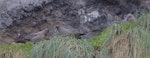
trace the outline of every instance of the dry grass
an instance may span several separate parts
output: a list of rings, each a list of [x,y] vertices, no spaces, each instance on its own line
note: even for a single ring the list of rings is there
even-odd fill
[[[30,52],[32,48],[33,44],[31,43],[27,43],[25,44],[8,44],[0,45],[0,58],[28,58],[29,57],[31,52]]]
[[[25,55],[19,50],[8,49],[4,49],[0,51],[0,58],[25,58]]]
[[[130,53],[129,55],[130,51],[130,41],[127,37],[127,35],[123,34],[121,35],[119,35],[115,36],[115,37],[110,44],[110,48],[111,48],[113,55],[112,53],[112,58],[129,58]]]

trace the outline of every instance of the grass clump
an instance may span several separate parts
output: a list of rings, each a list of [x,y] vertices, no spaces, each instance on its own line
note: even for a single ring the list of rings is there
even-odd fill
[[[25,58],[29,57],[31,52],[30,52],[32,48],[33,44],[31,43],[27,43],[25,44],[10,44],[0,45],[0,58]]]
[[[23,53],[19,50],[7,49],[3,50],[1,50],[0,53],[0,58],[25,58],[25,54],[24,56]]]
[[[145,13],[147,14],[144,14],[140,17],[138,23],[140,24],[138,24],[140,28],[147,29],[145,30],[150,30],[150,14],[149,13]]]
[[[101,47],[104,43],[110,36],[108,36],[112,34],[110,32],[112,31],[108,29],[110,28],[108,28],[106,29],[99,35],[90,40],[89,42],[92,46],[97,47]]]
[[[67,37],[69,36],[65,37],[61,36],[62,37],[54,37],[49,41],[47,41],[41,42],[35,45],[32,51],[32,54],[31,58],[93,58],[94,54],[94,50],[92,46],[89,44],[88,43],[86,40],[80,40],[73,37]]]
[[[108,37],[110,38],[106,40],[105,38],[105,42],[107,42],[103,44],[100,49],[100,53],[95,57],[100,58],[148,58],[150,57],[149,53],[150,55],[150,45],[149,40],[150,42],[150,22],[149,24],[150,20],[150,14],[145,14],[141,16],[138,21],[137,21],[133,23],[127,23],[119,25],[113,25],[112,28],[108,28],[113,31],[109,33],[111,33],[111,36],[112,37]],[[110,35],[106,35],[106,36],[110,36]],[[100,39],[102,38],[97,38]]]
[[[95,37],[89,41],[90,43],[91,44],[95,47],[101,47],[105,42],[106,44],[106,41],[110,40],[108,41],[112,40],[109,38],[112,38],[112,36],[119,34],[125,31],[125,30],[129,30],[137,26],[135,25],[138,23],[125,23],[123,24],[115,24],[112,26],[105,29],[104,30],[101,34]]]

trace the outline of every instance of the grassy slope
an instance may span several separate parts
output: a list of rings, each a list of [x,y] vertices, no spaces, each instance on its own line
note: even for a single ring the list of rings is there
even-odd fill
[[[141,16],[138,21],[130,23],[126,23],[117,25],[116,24],[111,27],[110,27],[103,31],[101,35],[97,36],[89,42],[94,46],[97,47],[100,47],[100,54],[96,56],[99,58],[99,57],[102,58],[149,58],[150,56],[148,55],[150,52],[150,42],[149,44],[150,40],[150,14],[145,14]],[[123,53],[125,55],[124,53],[126,53],[128,51],[129,54],[127,54],[128,57],[121,55],[123,56],[118,55],[120,54]],[[128,44],[127,47],[123,47],[120,45],[125,45]],[[127,49],[126,51],[122,51],[126,48]],[[128,41],[124,44],[122,44],[122,43],[126,42],[124,41]],[[120,53],[118,54],[116,53]]]
[[[97,58],[101,57],[102,58],[108,58],[117,57],[112,55],[116,54],[114,53],[113,52],[114,47],[113,46],[111,50],[109,46],[114,39],[119,38],[120,38],[120,35],[124,35],[123,37],[128,39],[133,43],[129,43],[131,44],[131,47],[129,49],[131,50],[129,55],[130,55],[131,58],[138,58],[136,57],[142,58],[146,58],[150,57],[148,54],[150,54],[150,35],[150,14],[145,14],[141,16],[138,21],[130,23],[116,24],[115,24],[112,26],[107,28],[98,36],[97,36],[89,41],[85,40],[78,40],[72,37],[54,37],[54,39],[45,42],[41,42],[33,46],[33,44],[29,43],[18,45],[0,45],[0,58],[20,58],[28,58],[31,56],[32,58],[37,57],[42,58],[43,56],[46,58],[52,57],[55,58],[67,58],[65,57],[72,58],[85,58],[89,57],[90,58],[93,56],[95,56]],[[93,51],[93,47],[99,47],[97,48],[101,51]],[[69,53],[67,54],[62,54],[64,53]],[[93,53],[97,53],[94,55],[93,54]],[[136,50],[138,51],[133,51]],[[137,56],[134,55],[136,54]],[[32,53],[31,51],[32,49]],[[49,56],[50,55],[52,56]]]

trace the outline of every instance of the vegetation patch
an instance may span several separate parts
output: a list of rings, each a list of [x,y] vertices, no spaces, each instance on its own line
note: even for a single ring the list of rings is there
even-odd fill
[[[67,37],[69,36],[65,37],[61,36],[59,37],[55,37],[53,38],[49,41],[44,41],[37,44],[36,44],[32,50],[32,54],[31,58],[93,58],[94,54],[94,50],[92,46],[87,42],[89,41],[83,40],[79,40],[73,37]]]
[[[76,39],[75,37],[67,36],[56,36],[49,40],[44,41],[34,44],[30,43],[22,44],[12,44],[0,45],[0,58],[149,58],[150,56],[150,34],[150,14],[144,14],[138,19],[140,20],[131,23],[115,24],[110,27],[106,28],[101,34],[88,41],[89,40],[81,39]],[[98,50],[93,49],[98,46]]]
[[[32,47],[33,47],[33,44],[31,43],[28,43],[24,44],[10,44],[0,45],[0,58],[25,58],[30,56]]]
[[[144,15],[146,14],[142,15],[139,19],[139,20],[134,23],[128,23],[126,24],[128,25],[124,24],[114,26],[112,30],[113,30],[112,36],[108,39],[110,40],[107,40],[105,39],[107,43],[104,43],[103,46],[102,45],[100,51],[99,55],[96,56],[99,58],[149,58],[150,56],[148,55],[150,52],[150,47],[149,49],[150,45],[149,46],[150,42],[149,44],[150,39],[150,35],[149,37],[150,33],[149,30],[150,25],[149,21],[150,23],[150,15],[148,14]],[[115,27],[117,26],[117,28]]]

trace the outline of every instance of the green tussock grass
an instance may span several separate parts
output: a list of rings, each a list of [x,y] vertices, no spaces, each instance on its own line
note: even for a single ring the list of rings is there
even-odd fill
[[[130,30],[132,28],[136,27],[136,24],[138,23],[126,23],[122,24],[114,24],[114,25],[103,30],[103,31],[100,35],[96,36],[88,42],[91,42],[89,43],[96,47],[101,47],[105,42],[106,44],[106,41],[110,40],[109,37],[110,39],[113,35],[118,34],[126,30]]]
[[[65,37],[62,36],[58,37],[54,37],[49,41],[44,41],[37,44],[36,44],[32,50],[32,54],[31,58],[92,58],[94,55],[94,51],[93,47],[89,44],[88,45],[88,41],[84,40],[80,40],[73,37],[68,37],[70,36]]]
[[[107,39],[111,36],[107,36],[111,34],[110,32],[112,31],[108,29],[105,29],[100,35],[95,37],[89,41],[90,44],[95,47],[99,47],[102,46],[106,39]]]

